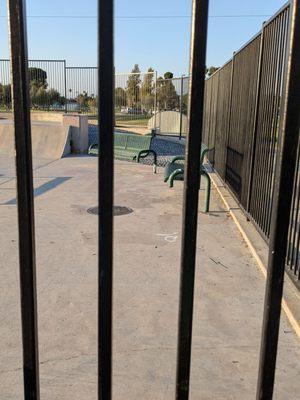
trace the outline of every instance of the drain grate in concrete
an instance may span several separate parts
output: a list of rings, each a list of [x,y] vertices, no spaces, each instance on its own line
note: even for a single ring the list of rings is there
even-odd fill
[[[129,214],[133,212],[133,209],[129,208],[130,207],[120,206],[114,206],[113,208],[113,212],[114,216],[117,216]],[[87,210],[88,214],[97,215],[99,214],[99,210],[98,207],[92,207]]]

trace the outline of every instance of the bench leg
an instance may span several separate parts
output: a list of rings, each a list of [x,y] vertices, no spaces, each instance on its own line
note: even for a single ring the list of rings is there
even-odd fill
[[[206,171],[202,170],[200,175],[205,177],[207,182],[206,189],[205,206],[205,213],[209,212],[210,202],[211,185],[211,181],[209,176]]]
[[[153,171],[156,175],[157,171],[157,153],[153,150],[143,150],[141,151],[140,151],[137,157],[137,161],[139,164],[140,159],[143,158],[147,157],[150,154],[152,154],[154,159],[153,166]]]
[[[184,173],[183,169],[179,168],[181,169],[175,169],[177,170],[173,171],[169,178],[169,187],[172,188],[174,183],[174,179],[179,175],[183,175]]]

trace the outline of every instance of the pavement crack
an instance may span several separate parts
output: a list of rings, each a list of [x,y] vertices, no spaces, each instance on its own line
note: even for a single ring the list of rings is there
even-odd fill
[[[219,261],[217,261],[210,257],[211,262],[212,261],[217,265],[219,265],[223,267],[224,269],[228,270],[229,268],[221,262]]]

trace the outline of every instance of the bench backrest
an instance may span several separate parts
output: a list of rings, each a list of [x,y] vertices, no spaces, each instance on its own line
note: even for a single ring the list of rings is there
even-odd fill
[[[127,139],[127,135],[125,134],[121,134],[115,133],[114,136],[114,147],[117,148],[122,149],[126,149]]]
[[[115,133],[114,136],[114,147],[118,149],[129,150],[147,150],[150,148],[152,137],[150,136],[144,136],[129,134]]]
[[[152,137],[150,136],[130,135],[128,135],[127,146],[126,148],[134,150],[148,150],[150,147]]]

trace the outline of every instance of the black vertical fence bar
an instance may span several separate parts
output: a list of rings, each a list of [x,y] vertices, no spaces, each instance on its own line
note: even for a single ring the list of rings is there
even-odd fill
[[[182,135],[182,131],[183,113],[183,75],[180,79],[180,112],[180,116],[179,133],[179,138],[181,141]]]
[[[271,152],[269,153],[273,154],[273,158],[270,161],[270,165],[272,170],[274,170],[276,165],[277,141],[278,126],[277,121],[278,111],[280,108],[281,95],[284,67],[286,46],[288,37],[289,21],[289,9],[282,13],[281,18],[281,25],[280,34],[278,38],[278,58],[277,62],[279,71],[275,88],[275,92],[276,100],[274,103],[273,112],[273,124],[271,132],[272,137]],[[267,189],[271,196],[271,200],[267,205],[265,215],[265,224],[264,231],[266,231],[268,237],[270,234],[270,230],[273,196],[272,196],[274,189],[275,175],[273,172],[270,176]]]
[[[68,110],[67,105],[67,75],[66,75],[67,73],[66,60],[64,60],[64,89],[65,105],[64,110],[65,108],[65,112],[66,114]]]
[[[262,62],[264,46],[264,28],[265,24],[264,22],[260,38],[260,46],[259,57],[258,72],[256,92],[256,97],[254,115],[254,123],[253,128],[250,158],[249,175],[249,179],[247,191],[247,196],[246,211],[250,213],[250,205],[252,190],[253,177],[254,161],[254,157],[256,145],[256,140],[258,125],[258,110],[260,102],[261,85],[262,67]]]
[[[184,194],[181,260],[180,294],[179,305],[179,317],[177,359],[176,394],[176,400],[187,400],[189,396],[189,388],[191,352],[194,288],[197,231],[198,201],[199,196],[200,174],[199,165],[202,137],[202,129],[204,98],[205,78],[205,68],[207,33],[208,9],[209,0],[193,0],[191,43],[190,76],[189,105],[188,124],[187,157],[184,181]]]
[[[99,280],[98,329],[98,396],[99,400],[110,400],[112,397],[112,322],[113,250],[113,172],[114,163],[113,140],[114,118],[114,58],[113,33],[114,29],[113,16],[113,0],[98,0],[98,87],[99,105],[98,110],[99,132],[99,149],[101,154],[98,159],[99,189]]]
[[[287,73],[283,93],[283,103],[281,109],[280,131],[277,161],[275,176],[274,200],[271,221],[268,270],[265,299],[263,326],[257,393],[257,400],[267,400],[272,399],[275,373],[279,329],[285,265],[289,220],[293,190],[294,177],[296,169],[297,151],[299,137],[300,123],[299,105],[300,101],[300,0],[292,1],[289,42],[288,46]]]
[[[34,216],[33,193],[32,152],[31,145],[31,131],[29,107],[28,68],[27,45],[25,0],[9,0],[8,4],[10,28],[11,62],[15,135],[16,157],[17,189],[18,210],[19,242],[20,285],[21,301],[22,334],[23,354],[24,394],[25,400],[36,400],[40,399],[39,390],[38,332],[37,325],[36,267],[35,252]]]

